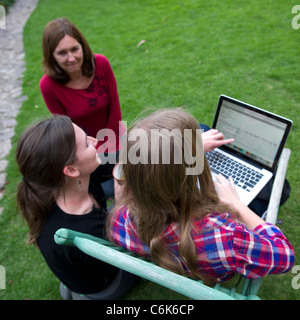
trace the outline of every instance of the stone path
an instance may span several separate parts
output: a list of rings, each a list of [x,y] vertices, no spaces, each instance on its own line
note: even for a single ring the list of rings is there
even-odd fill
[[[5,18],[5,29],[0,29],[0,201],[3,196],[6,182],[6,172],[7,162],[6,158],[11,149],[11,139],[14,135],[14,128],[16,124],[16,117],[23,101],[26,100],[26,96],[22,96],[22,78],[25,67],[24,59],[25,55],[23,47],[23,28],[27,20],[37,4],[38,0],[17,0],[9,10]],[[3,210],[0,206],[0,215]]]

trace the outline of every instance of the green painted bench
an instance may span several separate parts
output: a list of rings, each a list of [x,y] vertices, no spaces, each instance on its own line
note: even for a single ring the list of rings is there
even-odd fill
[[[205,285],[200,281],[194,280],[177,274],[162,268],[153,263],[107,241],[90,235],[77,232],[67,229],[58,229],[54,237],[57,244],[75,246],[87,254],[126,271],[168,288],[188,297],[195,300],[248,300],[259,299],[257,294],[263,278],[254,280],[244,279],[240,292],[235,288],[229,289],[218,284],[212,288]],[[276,224],[278,210],[283,186],[290,156],[290,150],[285,148],[280,159],[268,208],[265,220],[273,224]]]

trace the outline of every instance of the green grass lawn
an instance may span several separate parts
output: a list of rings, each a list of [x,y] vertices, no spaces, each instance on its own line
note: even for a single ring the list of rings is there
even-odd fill
[[[223,93],[292,119],[294,124],[286,146],[293,150],[287,176],[292,186],[291,198],[280,210],[279,217],[283,222],[281,227],[296,249],[296,264],[300,264],[300,224],[299,149],[300,133],[299,122],[300,100],[300,31],[292,28],[292,8],[296,3],[290,0],[209,1],[201,0],[172,1],[128,0],[63,0],[40,0],[37,7],[26,24],[24,35],[27,68],[24,74],[23,92],[28,98],[23,104],[18,117],[18,122],[9,161],[6,193],[0,205],[5,208],[0,218],[0,264],[6,268],[6,290],[0,290],[0,299],[60,299],[57,279],[50,273],[37,248],[26,245],[27,226],[16,211],[15,193],[17,184],[20,180],[14,156],[17,139],[22,131],[33,121],[49,116],[39,90],[39,81],[42,74],[41,34],[47,22],[62,15],[73,21],[86,36],[94,52],[104,54],[110,60],[117,80],[123,119],[129,123],[145,109],[183,106],[202,123],[211,124],[219,95]],[[259,294],[262,299],[300,299],[300,291],[292,288],[293,273],[265,277]],[[125,299],[180,299],[184,297],[143,280]],[[142,40],[147,40],[140,47],[136,45]]]

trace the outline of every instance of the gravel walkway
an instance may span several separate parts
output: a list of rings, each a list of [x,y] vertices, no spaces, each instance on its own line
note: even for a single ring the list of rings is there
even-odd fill
[[[24,100],[26,100],[26,96],[22,96],[22,78],[25,67],[24,59],[25,55],[23,45],[23,28],[27,20],[39,1],[37,0],[17,0],[11,8],[5,18],[5,29],[0,29],[0,147],[0,200],[3,196],[6,180],[6,172],[7,162],[6,158],[11,149],[11,139],[14,135],[14,130],[16,123],[15,119]],[[3,210],[0,206],[0,215]]]

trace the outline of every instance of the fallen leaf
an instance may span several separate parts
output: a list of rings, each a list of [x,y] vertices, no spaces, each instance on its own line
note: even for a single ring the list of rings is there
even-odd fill
[[[146,40],[142,40],[138,43],[137,47],[139,47],[146,42]]]

